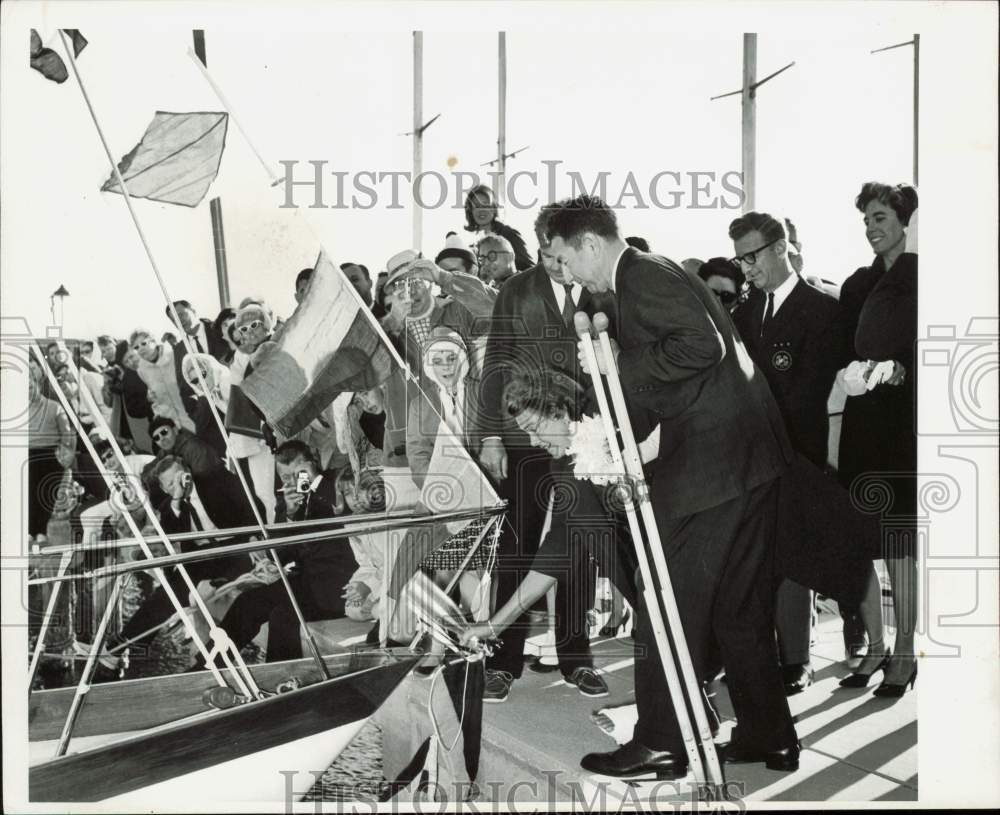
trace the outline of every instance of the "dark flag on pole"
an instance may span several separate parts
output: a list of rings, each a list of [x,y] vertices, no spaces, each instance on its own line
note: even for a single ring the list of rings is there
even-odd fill
[[[44,46],[37,30],[31,28],[30,37],[30,66],[52,81],[59,83],[65,82],[68,77],[68,72],[61,56],[54,50]],[[78,57],[88,42],[84,36],[77,29],[63,29],[71,37],[74,53],[74,58]]]

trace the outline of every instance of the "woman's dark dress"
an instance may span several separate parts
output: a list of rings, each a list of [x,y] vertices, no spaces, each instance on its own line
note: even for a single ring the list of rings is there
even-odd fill
[[[863,395],[848,397],[844,410],[839,453],[839,477],[859,507],[870,512],[881,512],[883,537],[880,551],[872,553],[874,557],[897,557],[915,554],[916,534],[914,519],[917,504],[916,385],[915,347],[917,336],[917,254],[903,253],[887,272],[881,257],[877,257],[872,266],[858,269],[842,286],[840,301],[844,327],[856,360],[896,360],[906,368],[905,380],[898,386],[880,385]]]

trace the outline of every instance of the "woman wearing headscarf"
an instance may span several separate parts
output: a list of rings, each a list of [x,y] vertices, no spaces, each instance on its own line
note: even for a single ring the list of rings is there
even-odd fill
[[[253,371],[255,362],[273,346],[273,319],[269,310],[262,303],[250,302],[237,311],[235,332],[240,340],[240,350],[236,352],[230,371],[231,388],[227,404],[226,425],[229,435],[229,451],[240,463],[252,484],[253,490],[265,507],[267,523],[273,523],[276,509],[274,455],[267,439],[269,429],[261,411],[240,391],[239,386]]]
[[[436,327],[425,344],[423,355],[423,369],[428,385],[424,397],[417,394],[410,403],[407,424],[407,455],[414,482],[422,490],[430,476],[429,467],[439,435],[442,431],[452,435],[456,443],[469,450],[474,419],[478,408],[479,381],[469,376],[470,364],[466,345],[458,333],[443,326]],[[449,583],[478,539],[487,522],[475,521],[422,561],[421,567],[432,574],[442,588]],[[485,570],[489,568],[492,552],[484,540],[458,582],[463,603],[472,614],[487,610],[479,591]]]
[[[186,382],[196,396],[196,402],[191,414],[196,426],[195,434],[219,452],[221,456],[226,456],[226,446],[224,438],[219,428],[224,422],[228,405],[231,386],[231,375],[229,369],[209,354],[197,353],[184,356],[182,363],[182,373]],[[199,371],[208,393],[209,399],[204,396],[199,376]],[[213,412],[220,418],[217,422]]]

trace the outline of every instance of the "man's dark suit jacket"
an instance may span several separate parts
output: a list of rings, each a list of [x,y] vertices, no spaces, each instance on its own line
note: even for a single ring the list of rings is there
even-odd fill
[[[838,302],[834,298],[799,280],[761,334],[760,328],[767,301],[766,295],[757,289],[733,314],[733,320],[753,361],[765,376],[785,421],[792,446],[820,469],[824,469],[827,463],[829,428],[827,402],[842,357]]]
[[[196,395],[194,391],[187,383],[183,375],[183,360],[187,352],[183,339],[179,339],[177,343],[173,346],[176,376],[181,396],[187,410],[193,420],[195,416]],[[220,333],[215,328],[212,322],[202,318],[200,321],[204,327],[209,348],[202,350],[220,361],[224,360],[230,351],[229,347]],[[195,339],[191,338],[193,345]]]
[[[324,607],[337,606],[344,586],[358,567],[348,540],[344,538],[339,540],[315,541],[277,550],[283,563],[297,562],[302,579],[306,582],[315,599]],[[276,523],[331,518],[335,518],[336,486],[336,472],[325,471],[316,491],[310,495],[307,503],[292,518],[288,518],[284,502],[280,497],[276,509]],[[287,534],[300,534],[302,530],[292,530]]]
[[[228,471],[223,469],[204,476],[192,476],[195,488],[207,514],[218,529],[255,525],[256,521],[238,478]],[[169,495],[159,508],[161,525],[167,534],[178,533],[186,533],[192,531],[192,526],[189,507],[187,503],[182,504],[180,517],[174,515],[170,505]],[[183,552],[195,551],[200,548],[192,541],[185,541],[180,545]],[[213,540],[213,545],[220,545],[217,540]],[[225,544],[230,544],[235,541],[229,540]]]
[[[791,449],[777,405],[760,370],[756,368],[719,300],[697,275],[687,273],[673,261],[629,247],[623,254],[614,275],[620,346],[619,367],[625,398],[649,410],[660,423],[660,446],[652,487],[658,516],[678,519],[726,502],[780,475],[791,458]]]
[[[506,445],[528,448],[528,438],[507,414],[503,404],[503,393],[513,371],[518,369],[537,373],[549,368],[561,371],[585,386],[589,385],[589,379],[580,370],[577,355],[577,336],[574,328],[565,326],[548,274],[540,264],[510,278],[501,289],[495,303],[487,342],[480,394],[480,405],[477,424],[479,443],[486,437],[500,436]],[[593,295],[584,288],[576,308],[592,315],[597,311],[605,311],[614,320],[613,300],[605,295]]]

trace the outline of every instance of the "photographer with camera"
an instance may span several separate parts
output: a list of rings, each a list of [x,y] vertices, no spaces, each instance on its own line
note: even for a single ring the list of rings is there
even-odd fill
[[[175,456],[167,456],[156,463],[150,476],[167,496],[158,511],[161,526],[168,535],[200,531],[213,532],[219,529],[255,525],[255,520],[237,477],[227,471],[219,470],[206,477],[194,476],[181,459]],[[163,586],[158,586],[123,627],[121,633],[107,638],[107,649],[114,652],[117,646],[143,635],[140,640],[148,644],[158,634],[158,627],[173,615],[175,609]],[[190,563],[184,567],[195,585],[204,579],[216,584],[224,584],[253,569],[253,562],[248,555],[232,555],[215,559]],[[243,542],[251,536],[240,536],[232,538],[216,537],[183,541],[179,547],[181,552],[190,552],[202,547],[212,547]],[[170,585],[181,602],[187,604],[190,591],[176,566],[166,571]],[[101,657],[101,665],[113,669],[119,660],[116,656],[106,655]]]
[[[335,619],[346,615],[341,589],[358,566],[346,540],[330,540],[305,543],[280,550],[279,554],[289,573],[288,580],[306,620]],[[238,648],[251,641],[264,623],[268,623],[267,662],[302,658],[300,626],[286,590],[280,581],[245,591],[236,599],[220,624]],[[321,471],[315,452],[300,440],[288,440],[278,447],[275,456],[278,476],[281,484],[276,513],[276,523],[291,522],[336,517],[336,477],[334,473]]]

